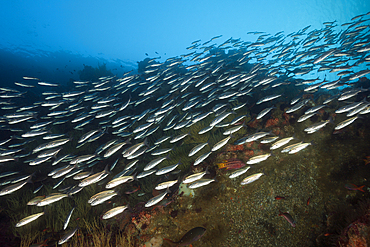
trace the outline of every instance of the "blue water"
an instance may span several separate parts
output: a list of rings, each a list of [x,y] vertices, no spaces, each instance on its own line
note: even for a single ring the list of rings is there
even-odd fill
[[[119,75],[121,66],[127,67],[126,71],[136,67],[136,62],[144,59],[147,53],[149,57],[161,57],[161,60],[187,53],[186,47],[193,41],[200,39],[204,41],[218,35],[224,35],[219,40],[219,44],[231,37],[245,41],[255,41],[256,36],[246,34],[251,31],[261,31],[273,34],[282,30],[286,34],[297,31],[309,25],[314,29],[321,29],[323,22],[336,20],[339,25],[349,21],[354,16],[370,12],[370,1],[363,0],[319,1],[269,1],[263,0],[237,1],[114,1],[26,1],[2,1],[0,10],[1,20],[0,28],[1,74],[11,68],[19,73],[21,69],[31,72],[42,72],[45,80],[52,79],[67,80],[71,77],[78,79],[73,70],[81,70],[84,63],[96,67],[99,61],[106,63],[109,69],[116,68]],[[14,77],[7,77],[3,83],[13,83]]]

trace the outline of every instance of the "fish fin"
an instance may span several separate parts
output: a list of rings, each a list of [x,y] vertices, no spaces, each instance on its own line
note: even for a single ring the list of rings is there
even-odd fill
[[[363,186],[358,187],[358,190],[364,192],[365,192],[362,188],[366,185],[361,185]]]
[[[166,241],[167,244],[165,245],[168,246],[175,247],[176,245],[176,243],[169,239],[163,238],[163,241]]]

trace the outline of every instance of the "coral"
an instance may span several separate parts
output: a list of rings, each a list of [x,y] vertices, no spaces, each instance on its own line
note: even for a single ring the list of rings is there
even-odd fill
[[[273,128],[272,132],[276,135],[280,135],[281,131],[279,127],[274,127],[276,128]]]
[[[145,229],[150,223],[150,218],[153,216],[147,212],[143,211],[139,213],[137,217],[132,217],[132,224],[133,222],[135,226],[138,230]]]
[[[251,148],[253,146],[254,142],[253,140],[252,142],[250,142],[246,143],[246,147],[249,148]]]
[[[150,239],[150,241],[145,243],[143,246],[144,247],[158,247],[162,246],[163,242],[163,238],[161,236],[157,235]]]
[[[226,149],[226,151],[231,151],[231,152],[244,150],[244,145],[228,145]]]
[[[254,151],[252,150],[246,150],[244,153],[245,156],[248,157],[248,158],[253,156],[254,155]]]
[[[259,125],[259,121],[260,120],[256,119],[247,125],[252,128],[257,128],[258,123]]]
[[[285,121],[281,124],[285,125],[289,124],[290,115],[289,115],[285,112],[283,115],[283,116],[285,119]]]
[[[273,126],[275,126],[279,123],[279,119],[277,118],[273,119],[268,119],[265,125],[266,128]]]

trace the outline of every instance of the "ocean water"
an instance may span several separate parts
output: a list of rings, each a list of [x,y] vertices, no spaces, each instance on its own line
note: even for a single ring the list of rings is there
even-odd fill
[[[86,1],[51,3],[47,1],[14,1],[3,4],[0,49],[1,55],[0,112],[0,208],[1,246],[54,246],[66,239],[65,246],[175,246],[174,242],[202,246],[348,246],[368,243],[369,223],[369,120],[369,62],[370,4],[366,1],[282,1],[182,2],[152,1],[130,2],[107,1],[103,3]],[[127,180],[94,202],[88,202],[93,195],[109,189],[119,175]],[[109,219],[106,212],[117,207],[123,209]],[[38,205],[27,205],[35,198],[43,201]],[[159,184],[172,181],[171,185],[162,185],[162,190],[155,189]],[[284,153],[283,149],[293,144],[297,144]],[[298,119],[315,113],[304,121]]]

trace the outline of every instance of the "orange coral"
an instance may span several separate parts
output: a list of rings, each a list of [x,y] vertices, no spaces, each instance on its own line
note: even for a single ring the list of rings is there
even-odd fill
[[[140,230],[143,226],[144,225],[148,226],[150,223],[151,214],[148,213],[144,211],[140,212],[137,218],[133,217],[132,218],[132,222],[135,226],[136,228]]]
[[[283,134],[279,127],[275,127],[275,129],[274,127],[272,131],[275,135],[279,135],[283,136]]]
[[[254,121],[248,124],[248,126],[252,128],[256,128],[259,123],[259,121],[260,120],[256,119]]]
[[[286,113],[284,113],[283,116],[285,119],[285,121],[281,124],[285,125],[289,124],[290,115],[289,115]]]
[[[227,149],[225,150],[233,152],[234,151],[239,151],[244,150],[244,145],[228,145]]]
[[[247,144],[245,145],[249,148],[251,148],[253,146],[254,142],[253,140],[252,142],[245,143]]]
[[[247,150],[244,152],[245,156],[249,156],[250,157],[254,155],[254,151],[252,150]]]
[[[277,125],[279,123],[279,119],[277,118],[273,119],[268,119],[265,126],[266,128],[269,127]]]

